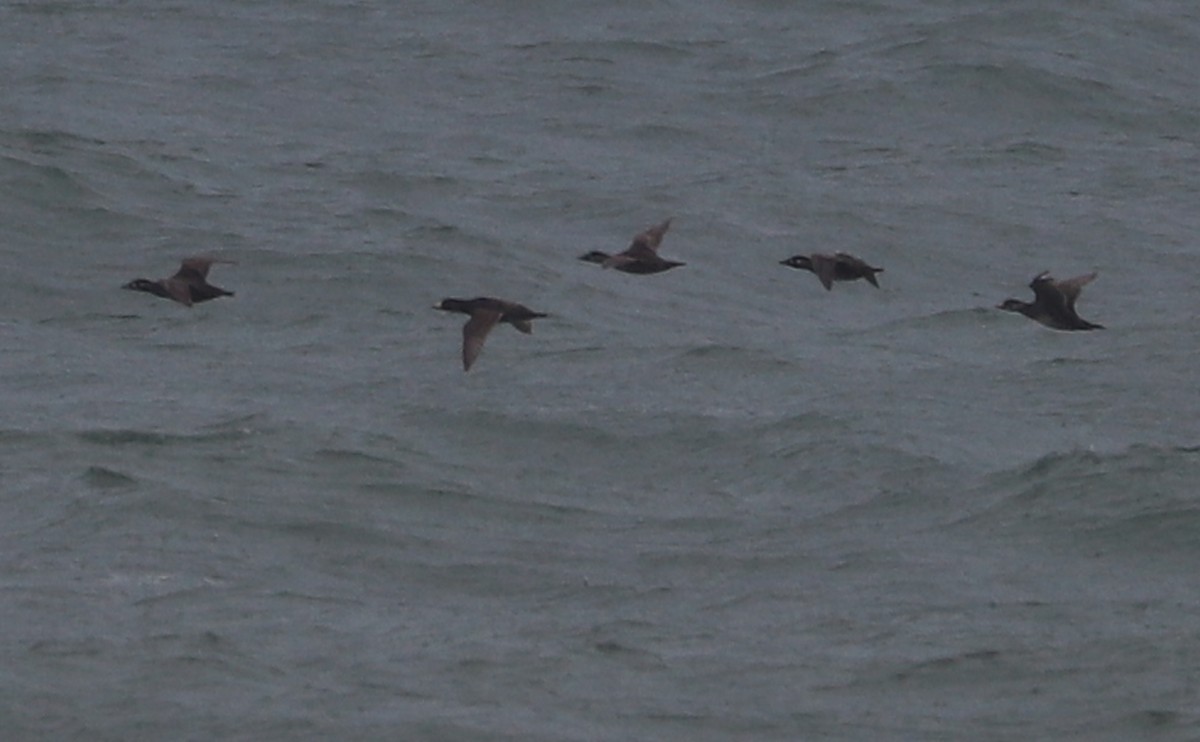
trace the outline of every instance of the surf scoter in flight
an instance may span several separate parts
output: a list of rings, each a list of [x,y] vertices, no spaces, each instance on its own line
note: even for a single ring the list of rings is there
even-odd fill
[[[210,268],[214,263],[226,263],[231,264],[235,261],[224,260],[208,257],[191,257],[183,260],[181,266],[175,274],[167,278],[154,280],[139,278],[124,284],[122,288],[150,293],[160,297],[170,299],[190,307],[195,303],[199,303],[223,296],[233,296],[234,293],[207,283],[207,275]]]
[[[547,317],[547,314],[536,312],[518,303],[489,297],[480,297],[470,300],[447,298],[434,305],[435,309],[462,313],[471,316],[463,328],[462,358],[464,371],[469,371],[479,354],[490,331],[500,322],[509,323],[522,333],[532,333],[532,319]]]
[[[1032,303],[1009,298],[996,308],[1019,313],[1052,329],[1072,331],[1103,329],[1102,325],[1096,324],[1083,319],[1076,312],[1075,305],[1082,288],[1096,278],[1096,272],[1062,280],[1053,280],[1047,271],[1041,273],[1033,279],[1029,285],[1036,297]]]
[[[872,267],[861,259],[846,253],[839,252],[832,254],[795,255],[779,263],[793,268],[811,271],[816,275],[827,290],[831,290],[834,281],[850,281],[862,278],[877,288],[880,288],[874,275],[884,269]]]
[[[605,268],[611,268],[624,272],[643,275],[660,273],[686,264],[665,259],[658,255],[657,250],[673,219],[669,218],[660,224],[651,227],[634,237],[629,247],[620,253],[612,255],[599,251],[591,251],[581,256],[581,260],[598,264]]]

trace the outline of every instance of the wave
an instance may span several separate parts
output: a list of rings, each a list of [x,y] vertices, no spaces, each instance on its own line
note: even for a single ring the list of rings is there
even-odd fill
[[[1178,549],[1193,552],[1200,548],[1195,536],[1200,529],[1200,499],[1193,484],[1200,479],[1200,446],[1167,446],[1135,445],[1118,452],[1075,451],[1049,454],[1029,463],[991,475],[975,494],[986,503],[975,512],[960,517],[953,526],[994,531],[1027,531],[1081,538],[1115,548],[1161,551]]]
[[[8,155],[0,155],[0,168],[5,172],[4,191],[6,198],[36,203],[91,203],[99,200],[99,194],[85,183],[83,178],[60,166],[40,163],[34,160]]]
[[[625,38],[613,39],[569,40],[551,40],[510,43],[507,48],[519,53],[535,55],[557,63],[568,62],[598,63],[611,65],[622,59],[664,60],[683,59],[693,54],[692,48],[703,48],[716,43],[702,40],[690,41],[669,41]]]
[[[83,480],[90,487],[98,489],[120,489],[135,486],[138,482],[137,478],[120,471],[101,466],[89,466],[83,474]]]
[[[110,446],[140,445],[167,446],[179,443],[191,443],[203,441],[220,441],[236,439],[242,437],[240,433],[222,432],[193,434],[169,433],[159,431],[123,428],[79,431],[75,435],[83,442],[97,445]]]
[[[58,154],[66,150],[82,147],[93,147],[106,145],[105,141],[97,138],[81,136],[67,131],[55,129],[20,129],[12,131],[0,132],[0,148],[11,150],[24,150],[41,154]]]
[[[714,342],[710,342],[685,348],[674,354],[673,361],[689,364],[698,362],[722,365],[731,364],[740,368],[745,367],[747,373],[756,368],[761,370],[776,369],[795,369],[795,362],[777,356],[775,352],[759,348],[751,348]]]

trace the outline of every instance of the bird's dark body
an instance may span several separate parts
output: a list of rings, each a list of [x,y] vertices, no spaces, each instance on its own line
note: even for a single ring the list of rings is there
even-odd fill
[[[139,278],[126,284],[121,288],[149,293],[156,296],[169,299],[188,306],[224,296],[233,296],[234,293],[208,283],[207,274],[212,264],[219,262],[232,262],[208,258],[188,258],[183,260],[178,271],[168,278],[154,280]]]
[[[852,281],[862,278],[877,288],[879,287],[875,274],[884,270],[871,266],[861,259],[849,254],[840,252],[833,254],[796,255],[779,262],[783,265],[798,269],[807,270],[815,274],[827,290],[831,290],[834,281]]]
[[[532,320],[548,316],[547,314],[536,312],[521,304],[491,297],[478,297],[473,299],[446,298],[435,305],[436,309],[467,314],[470,318],[463,328],[462,360],[465,371],[469,371],[477,358],[490,331],[499,323],[508,323],[523,333],[528,334],[532,333]]]
[[[663,222],[647,229],[634,237],[629,247],[619,253],[612,255],[599,251],[592,251],[580,256],[580,260],[593,263],[627,273],[641,275],[647,275],[659,273],[684,265],[686,263],[664,259],[657,254],[657,250],[673,219],[669,218]]]

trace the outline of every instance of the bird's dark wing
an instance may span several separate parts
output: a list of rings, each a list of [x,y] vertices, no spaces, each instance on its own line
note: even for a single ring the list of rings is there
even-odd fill
[[[1034,292],[1037,302],[1052,307],[1060,304],[1065,306],[1065,298],[1056,281],[1050,276],[1049,272],[1042,272],[1031,281],[1029,286]]]
[[[202,280],[206,278],[210,268],[215,263],[220,263],[233,264],[234,261],[220,259],[208,257],[190,257],[183,260],[179,269],[173,277],[186,279],[197,278]]]
[[[184,259],[181,263],[179,270],[174,274],[173,278],[187,279],[197,277],[201,279],[205,279],[211,266],[215,261],[209,258],[194,257]]]
[[[478,309],[471,313],[471,319],[463,326],[463,337],[462,358],[465,372],[469,370],[477,358],[481,351],[488,334],[500,320],[503,315],[503,311],[488,309]]]
[[[1030,288],[1035,292],[1035,299],[1034,306],[1042,312],[1061,324],[1071,324],[1074,312],[1067,297],[1059,287],[1058,283],[1051,278],[1048,272],[1043,272],[1031,281]]]
[[[836,271],[837,263],[837,258],[827,255],[815,254],[810,257],[812,269],[826,289],[831,290]]]
[[[612,256],[602,264],[605,267],[612,267],[618,264],[633,261],[652,261],[658,258],[655,250],[643,243],[635,241],[631,246],[619,254]]]
[[[669,229],[672,219],[669,218],[661,224],[651,227],[634,237],[629,248],[625,252],[626,255],[636,248],[643,248],[652,252],[657,250],[665,234]]]
[[[177,272],[176,276],[166,279],[160,282],[172,299],[189,307],[193,306],[190,284],[186,278],[181,278]]]
[[[1097,273],[1093,272],[1089,274],[1081,275],[1076,277],[1055,282],[1055,285],[1065,299],[1067,306],[1073,309],[1082,288],[1096,278]]]

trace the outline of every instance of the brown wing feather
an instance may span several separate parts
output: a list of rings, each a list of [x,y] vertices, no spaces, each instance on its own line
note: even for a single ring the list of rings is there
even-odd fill
[[[1041,273],[1030,282],[1029,286],[1034,292],[1037,301],[1049,307],[1061,305],[1065,306],[1066,301],[1063,293],[1047,271]]]
[[[1097,276],[1096,271],[1092,273],[1078,276],[1068,279],[1055,282],[1055,286],[1062,294],[1065,298],[1067,305],[1073,307],[1081,291],[1082,287],[1094,280]]]
[[[173,277],[184,278],[195,276],[202,279],[206,278],[210,268],[214,263],[234,264],[234,261],[208,257],[189,257],[181,261],[181,265],[179,269]]]
[[[822,284],[827,290],[831,290],[836,269],[836,259],[826,255],[819,254],[815,254],[810,257],[813,272],[817,275]]]
[[[603,267],[611,267],[618,264],[631,261],[650,260],[654,260],[658,257],[654,249],[642,243],[635,242],[631,246],[621,253],[611,257],[603,263]]]
[[[193,305],[190,286],[186,280],[182,280],[177,276],[164,280],[161,283],[164,287],[172,299],[189,307]]]
[[[202,258],[194,257],[185,259],[182,261],[179,269],[173,277],[178,278],[184,278],[196,276],[202,279],[206,278],[211,266],[215,261],[209,258]]]
[[[465,372],[469,370],[482,350],[486,337],[500,320],[503,312],[496,310],[476,310],[471,315],[471,319],[463,326],[463,335],[462,358]]]
[[[672,218],[669,218],[662,223],[649,228],[634,237],[630,246],[624,253],[629,254],[636,248],[641,248],[652,252],[656,251],[670,226]]]

